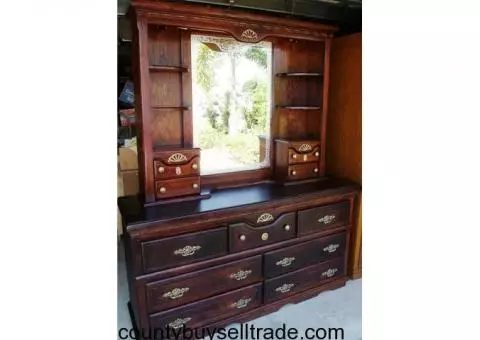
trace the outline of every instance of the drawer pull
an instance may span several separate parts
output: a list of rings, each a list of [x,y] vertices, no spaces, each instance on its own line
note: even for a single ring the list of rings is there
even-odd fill
[[[241,241],[245,241],[246,240],[246,236],[242,234],[242,236],[241,234],[239,238]]]
[[[195,189],[199,188],[198,187],[198,184],[196,183],[195,183],[191,186]]]
[[[195,162],[193,165],[192,163],[192,168],[195,169],[199,168],[198,167],[198,166]]]
[[[269,234],[267,233],[262,233],[261,238],[264,242],[265,241],[268,240],[269,236]]]
[[[332,270],[331,268],[326,271],[322,273],[322,276],[331,277],[339,270],[337,268],[333,268]]]
[[[319,156],[319,152],[317,150],[317,153],[316,151],[314,155],[317,157]]]
[[[292,154],[292,158],[295,159],[297,158],[297,155],[296,154]]]
[[[250,303],[252,299],[250,298],[246,298],[248,299],[241,299],[236,302],[232,303],[231,306],[232,308],[236,308],[239,309],[247,307],[249,303]]]
[[[176,255],[180,255],[184,257],[194,255],[197,250],[201,249],[201,246],[185,246],[185,247],[175,250],[174,253]]]
[[[323,217],[317,220],[319,221],[317,222],[321,223],[323,222],[324,224],[328,224],[335,220],[336,216],[334,215],[327,215]]]
[[[308,157],[306,153],[303,157],[303,161],[307,161],[307,157]]]
[[[322,249],[326,252],[332,253],[336,251],[339,246],[339,244],[330,244],[324,248]]]
[[[188,317],[183,319],[179,318],[172,322],[167,325],[174,329],[176,329],[180,328],[189,321],[192,319]]]
[[[284,230],[287,231],[291,230],[290,229],[290,224],[289,226],[288,224],[284,226]]]
[[[166,192],[166,188],[165,187],[161,187],[160,189],[160,193],[165,193]]]
[[[291,265],[295,260],[297,258],[293,257],[287,257],[277,262],[276,263],[277,266],[287,267]]]
[[[282,293],[282,294],[290,291],[295,285],[296,284],[291,283],[289,284],[283,284],[283,285],[276,288],[275,291]]]
[[[251,270],[247,270],[245,271],[241,270],[235,273],[230,274],[229,277],[238,281],[246,279],[252,272]]]
[[[296,175],[296,171],[294,170],[293,169],[291,173],[294,177]]]
[[[273,215],[272,215],[268,213],[262,213],[257,220],[257,223],[262,223],[266,222],[271,221],[274,219]]]
[[[165,172],[165,168],[163,167],[159,167],[158,169],[159,173],[164,173]]]
[[[181,175],[182,172],[180,167],[176,167],[176,175]]]
[[[313,172],[314,170],[314,173],[317,173],[319,171],[318,168],[314,168]]]
[[[176,299],[182,297],[183,297],[184,293],[188,292],[190,288],[186,287],[184,288],[176,288],[171,291],[168,292],[163,294],[164,299],[165,298]]]
[[[170,163],[179,163],[184,162],[188,160],[186,156],[180,153],[174,153],[168,158],[167,162]]]

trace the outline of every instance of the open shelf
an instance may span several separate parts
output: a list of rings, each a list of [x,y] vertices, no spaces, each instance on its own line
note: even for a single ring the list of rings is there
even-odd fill
[[[283,109],[300,110],[319,110],[323,108],[320,106],[293,106],[277,105],[277,108]]]
[[[152,65],[148,67],[151,72],[188,72],[188,68],[180,66],[166,66],[156,65]]]
[[[276,75],[279,77],[322,77],[323,75],[323,73],[318,73],[300,72],[287,72],[285,73],[277,73]]]

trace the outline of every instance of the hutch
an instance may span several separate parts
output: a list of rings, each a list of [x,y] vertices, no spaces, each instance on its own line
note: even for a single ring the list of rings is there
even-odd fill
[[[355,209],[360,186],[352,181],[326,177],[326,151],[331,45],[336,27],[286,18],[162,1],[136,1],[131,4],[136,112],[139,118],[138,151],[141,195],[119,198],[119,207],[122,217],[133,324],[140,330],[215,327],[246,321],[276,310],[285,304],[310,298],[323,291],[344,285],[348,277],[350,240],[355,219]],[[205,37],[202,43],[226,53],[228,47],[213,42],[226,39],[248,47],[268,43],[266,69],[270,80],[267,95],[265,134],[258,137],[259,159],[255,167],[222,173],[223,160],[218,157],[220,171],[208,172],[205,168],[206,151],[196,139],[195,60],[192,42],[199,35]]]

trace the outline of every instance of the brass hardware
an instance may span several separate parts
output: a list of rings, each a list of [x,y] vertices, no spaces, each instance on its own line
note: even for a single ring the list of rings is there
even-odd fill
[[[188,160],[186,156],[180,153],[174,153],[168,158],[167,162],[170,163],[179,163],[184,162]]]
[[[166,188],[165,187],[161,187],[160,189],[160,193],[165,193],[166,192]]]
[[[257,220],[257,223],[262,223],[270,221],[272,221],[274,218],[271,214],[267,213],[263,213],[262,216],[261,214]]]
[[[198,188],[198,184],[196,183],[195,183],[191,186],[195,189]]]
[[[277,266],[287,267],[291,265],[295,260],[297,258],[293,257],[287,257],[277,262],[276,263]]]
[[[182,171],[181,173],[181,168],[180,167],[176,167],[176,175],[181,175]]]
[[[296,154],[292,154],[292,158],[295,159],[297,158],[297,155]]]
[[[198,167],[198,166],[195,162],[193,165],[192,163],[192,168],[195,169],[199,168]]]
[[[201,249],[201,246],[185,246],[185,247],[175,250],[174,253],[176,255],[180,255],[184,257],[194,255],[194,254],[197,250]]]
[[[314,156],[315,155],[317,158],[319,156],[319,152],[315,152]]]
[[[187,287],[183,288],[176,288],[164,294],[163,295],[164,298],[176,299],[182,297],[184,294],[185,293],[189,291],[189,288]]]
[[[241,241],[245,241],[246,240],[246,236],[242,234],[242,236],[241,234],[239,238]]]
[[[262,233],[261,238],[264,242],[265,241],[268,240],[269,236],[269,234],[267,233]]]
[[[230,274],[229,277],[238,281],[245,279],[253,272],[250,270],[244,270],[246,271],[241,270],[235,273]]]
[[[250,298],[246,298],[248,299],[241,299],[236,302],[235,302],[231,304],[231,307],[239,309],[247,307],[247,306],[252,299]]]
[[[254,30],[250,29],[247,29],[242,32],[241,37],[242,38],[245,40],[248,40],[253,41],[258,39],[258,35],[257,34]],[[230,0],[230,3],[234,3],[236,1],[234,0]]]
[[[314,171],[316,173],[318,173],[319,169],[318,171],[318,168],[314,168],[313,172]]]
[[[159,173],[164,173],[165,172],[165,168],[163,167],[159,167],[158,169]]]
[[[322,249],[326,252],[332,253],[336,251],[339,246],[339,244],[330,244],[324,248]]]
[[[329,269],[321,274],[323,275],[321,276],[331,277],[339,270],[336,268],[332,268],[334,269]]]
[[[290,291],[290,290],[296,285],[292,283],[290,284],[283,284],[283,285],[276,288],[275,291],[282,293],[282,294]]]
[[[179,318],[172,322],[167,325],[171,327],[171,328],[176,329],[180,328],[189,321],[192,319],[188,317],[183,319]]]
[[[336,216],[334,215],[327,215],[323,217],[317,220],[319,221],[317,222],[321,223],[323,222],[324,224],[328,224],[335,220]]]
[[[305,154],[303,157],[303,161],[307,161],[307,157],[309,157]]]
[[[296,171],[294,170],[293,169],[291,173],[294,177],[296,175]]]
[[[284,229],[287,231],[291,230],[290,229],[290,224],[289,226],[288,224],[284,226]]]
[[[299,147],[299,151],[303,152],[307,151],[311,151],[312,149],[312,147],[308,144],[303,144]]]

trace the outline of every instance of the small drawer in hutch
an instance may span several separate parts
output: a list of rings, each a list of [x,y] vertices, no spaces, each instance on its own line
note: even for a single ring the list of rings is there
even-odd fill
[[[298,234],[301,235],[322,231],[329,228],[344,226],[349,225],[349,219],[350,205],[348,201],[304,210],[298,212]]]
[[[178,150],[174,151],[157,151],[155,154],[154,166],[155,172],[155,177],[158,179],[169,179],[192,176],[200,176],[200,149],[181,149],[181,151]]]
[[[243,288],[230,292],[173,309],[155,314],[150,316],[150,323],[151,327],[160,328],[164,329],[168,326],[174,329],[178,329],[184,327],[190,328],[203,326],[215,319],[224,318],[250,310],[261,305],[262,301],[262,283]]]
[[[302,142],[290,142],[288,149],[289,164],[299,164],[313,162],[317,162],[320,158],[320,143],[317,141],[306,141]]]
[[[257,256],[195,272],[147,284],[147,299],[150,312],[156,312],[174,307],[212,296],[221,293],[258,282],[262,281],[262,256]]]
[[[170,180],[156,181],[155,186],[156,195],[157,199],[184,196],[199,194],[201,190],[200,187],[200,177],[199,176],[195,177],[188,177]]]
[[[335,235],[321,238],[310,241],[282,249],[269,252],[265,254],[264,263],[264,277],[269,278],[277,276],[327,260],[343,256],[345,252],[346,240],[346,234],[342,233]]]
[[[302,164],[292,165],[288,167],[288,176],[289,180],[298,180],[318,177],[319,173],[319,164],[317,163],[308,163],[306,164]]]
[[[320,282],[343,276],[345,275],[344,258],[339,258],[311,266],[271,279],[265,281],[264,286],[264,301],[269,302],[284,298],[286,297],[318,286]]]
[[[142,254],[143,268],[144,272],[150,272],[178,265],[182,265],[217,255],[222,255],[227,253],[227,229],[224,227],[211,230],[171,237],[142,243]]]
[[[265,225],[254,227],[246,223],[241,223],[231,224],[229,227],[229,250],[232,252],[236,252],[258,247],[296,237],[296,212],[281,214],[273,223]],[[270,214],[266,213],[262,216],[267,216]]]

